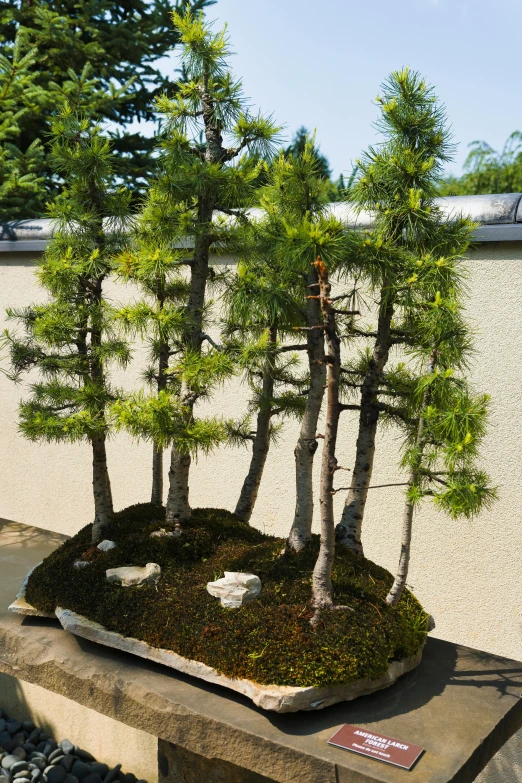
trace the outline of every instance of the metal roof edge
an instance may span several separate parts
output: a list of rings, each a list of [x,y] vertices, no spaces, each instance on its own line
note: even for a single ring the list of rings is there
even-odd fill
[[[489,194],[483,195],[443,197],[436,199],[436,203],[448,219],[465,215],[481,225],[474,233],[474,242],[507,241],[522,241],[522,192],[508,194]],[[53,220],[45,218],[0,222],[0,253],[26,252],[30,251],[39,252],[44,250],[53,233]],[[357,211],[353,204],[346,202],[331,202],[328,211],[349,226],[363,229],[372,227],[373,222],[373,214],[366,211]],[[260,210],[254,209],[250,213],[255,215]],[[501,228],[506,230],[495,230]]]

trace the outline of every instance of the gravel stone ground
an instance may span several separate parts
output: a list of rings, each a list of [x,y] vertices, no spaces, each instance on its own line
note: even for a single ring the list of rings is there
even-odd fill
[[[122,773],[120,764],[110,770],[107,764],[97,762],[91,754],[75,745],[66,738],[58,742],[39,729],[30,721],[21,722],[7,717],[0,707],[0,783],[148,783],[137,779],[133,773]]]

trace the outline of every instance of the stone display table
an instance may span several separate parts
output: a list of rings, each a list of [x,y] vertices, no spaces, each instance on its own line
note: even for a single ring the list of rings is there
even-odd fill
[[[2,614],[0,618],[0,671],[36,684],[159,738],[159,779],[171,783],[399,783],[470,783],[508,738],[522,726],[522,664],[432,638],[428,639],[422,665],[388,689],[350,703],[340,704],[318,712],[278,715],[260,711],[243,697],[120,652],[68,635],[56,621]],[[326,742],[344,722],[424,747],[426,752],[410,772],[329,746]]]

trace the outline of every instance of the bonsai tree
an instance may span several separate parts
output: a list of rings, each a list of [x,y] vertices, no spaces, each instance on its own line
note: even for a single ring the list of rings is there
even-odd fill
[[[307,381],[300,371],[295,350],[303,346],[280,345],[280,338],[287,336],[294,326],[302,323],[302,292],[295,287],[295,275],[289,275],[276,255],[270,255],[270,242],[266,243],[265,225],[248,226],[249,238],[244,242],[243,253],[245,247],[250,249],[238,266],[238,274],[228,284],[224,298],[227,319],[226,332],[237,342],[229,344],[229,349],[235,352],[239,367],[243,367],[246,378],[253,392],[249,411],[255,414],[255,428],[251,431],[250,416],[234,434],[239,443],[252,443],[252,455],[235,510],[235,515],[245,523],[249,522],[254,508],[271,441],[278,436],[279,428],[273,421],[276,417],[302,414]]]
[[[222,422],[195,419],[194,408],[198,399],[209,394],[211,386],[232,371],[231,357],[213,347],[205,326],[209,305],[206,299],[208,280],[216,276],[210,266],[210,250],[224,251],[233,234],[226,221],[241,218],[244,209],[252,203],[259,156],[269,155],[278,131],[271,120],[249,112],[242,94],[241,84],[233,79],[227,65],[229,48],[225,30],[215,34],[202,16],[187,11],[184,15],[173,13],[174,24],[183,46],[182,67],[185,79],[178,84],[174,98],[163,96],[156,101],[165,118],[158,177],[151,185],[143,218],[147,231],[156,241],[172,247],[186,247],[186,236],[194,238],[190,250],[183,255],[189,279],[175,364],[166,370],[177,378],[177,389],[158,395],[156,400],[133,398],[130,409],[116,411],[125,415],[121,422],[133,431],[171,448],[168,495],[166,509],[167,522],[177,525],[190,517],[189,480],[191,457],[199,447],[209,448],[225,438]],[[219,211],[223,218],[213,219]]]
[[[359,420],[355,462],[350,487],[340,522],[336,530],[338,541],[362,553],[361,529],[368,490],[370,486],[375,450],[375,440],[379,418],[383,414],[394,414],[390,401],[406,392],[396,371],[387,372],[391,349],[409,343],[413,335],[403,333],[402,320],[410,318],[410,311],[434,298],[437,291],[444,297],[456,282],[456,261],[467,248],[473,225],[466,219],[446,221],[434,202],[442,166],[449,160],[452,151],[444,111],[438,104],[432,91],[418,74],[407,70],[394,72],[383,86],[379,127],[386,140],[377,148],[371,147],[358,163],[358,175],[349,195],[358,208],[372,210],[375,215],[375,231],[366,241],[376,251],[369,278],[379,300],[376,328],[353,329],[353,333],[371,343],[358,362],[346,368],[359,394]],[[409,296],[413,289],[420,291],[420,298]]]
[[[402,466],[408,470],[407,488],[404,509],[400,559],[396,577],[386,600],[389,605],[397,605],[406,585],[409,564],[414,511],[425,497],[431,497],[437,507],[444,511],[454,519],[460,516],[470,517],[492,503],[496,496],[495,490],[490,486],[488,477],[476,464],[479,446],[485,434],[488,396],[474,394],[465,379],[464,374],[471,347],[470,335],[461,315],[461,303],[454,297],[444,300],[437,294],[430,306],[409,324],[410,330],[424,335],[425,344],[412,347],[413,359],[425,365],[425,370],[412,380],[411,405],[403,410],[405,445]]]
[[[28,439],[64,442],[89,441],[92,450],[93,466],[94,519],[92,539],[96,544],[113,512],[112,494],[107,466],[106,441],[109,430],[107,409],[114,396],[107,374],[110,363],[126,364],[130,356],[128,346],[116,333],[111,309],[104,297],[104,282],[113,269],[113,255],[123,244],[129,216],[129,193],[115,183],[109,142],[99,127],[75,116],[68,108],[52,124],[54,166],[68,184],[50,210],[50,217],[55,221],[56,229],[38,271],[38,278],[48,297],[48,302],[8,313],[24,327],[22,335],[6,332],[5,339],[10,352],[13,379],[18,381],[27,371],[40,377],[31,383],[31,395],[20,404],[20,430]]]
[[[319,280],[315,262],[319,252],[327,265],[336,267],[346,256],[347,244],[344,228],[339,221],[327,213],[329,191],[312,138],[305,144],[303,149],[289,155],[280,154],[270,169],[268,185],[262,192],[261,203],[263,214],[257,227],[257,252],[276,266],[278,276],[301,302],[302,322],[294,325],[296,335],[306,337],[306,342],[285,346],[285,350],[307,352],[307,391],[302,401],[300,435],[295,449],[296,473],[296,503],[294,519],[288,540],[288,548],[298,551],[303,548],[311,535],[314,503],[312,478],[314,456],[318,446],[317,425],[323,400],[326,377],[323,318],[316,288]]]
[[[141,299],[120,309],[115,316],[122,323],[127,334],[134,337],[138,336],[148,343],[150,363],[144,373],[144,380],[155,389],[159,396],[175,383],[175,376],[167,372],[172,359],[178,350],[183,321],[183,312],[188,292],[188,285],[179,268],[183,263],[183,253],[155,241],[153,236],[138,227],[134,241],[129,243],[129,247],[116,259],[116,272],[123,281],[134,283],[142,295]],[[151,503],[159,505],[163,503],[163,449],[157,442],[153,442]]]

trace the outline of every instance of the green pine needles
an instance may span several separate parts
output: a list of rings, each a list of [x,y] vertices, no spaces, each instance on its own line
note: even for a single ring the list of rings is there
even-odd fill
[[[31,396],[22,402],[20,410],[20,430],[30,440],[39,440],[72,442],[86,440],[91,444],[93,457],[93,482],[95,515],[93,529],[93,542],[99,541],[103,527],[110,521],[113,509],[111,488],[107,466],[106,443],[110,427],[108,409],[117,396],[108,379],[110,365],[126,366],[130,358],[129,348],[116,329],[112,308],[104,297],[104,282],[113,270],[113,257],[127,240],[130,194],[115,183],[109,142],[97,126],[76,118],[68,108],[53,123],[53,161],[69,185],[51,209],[56,230],[38,271],[39,280],[48,296],[48,303],[8,312],[22,327],[22,331],[7,332],[5,337],[10,353],[13,379],[17,380],[28,371],[38,371],[40,380],[30,385]]]

